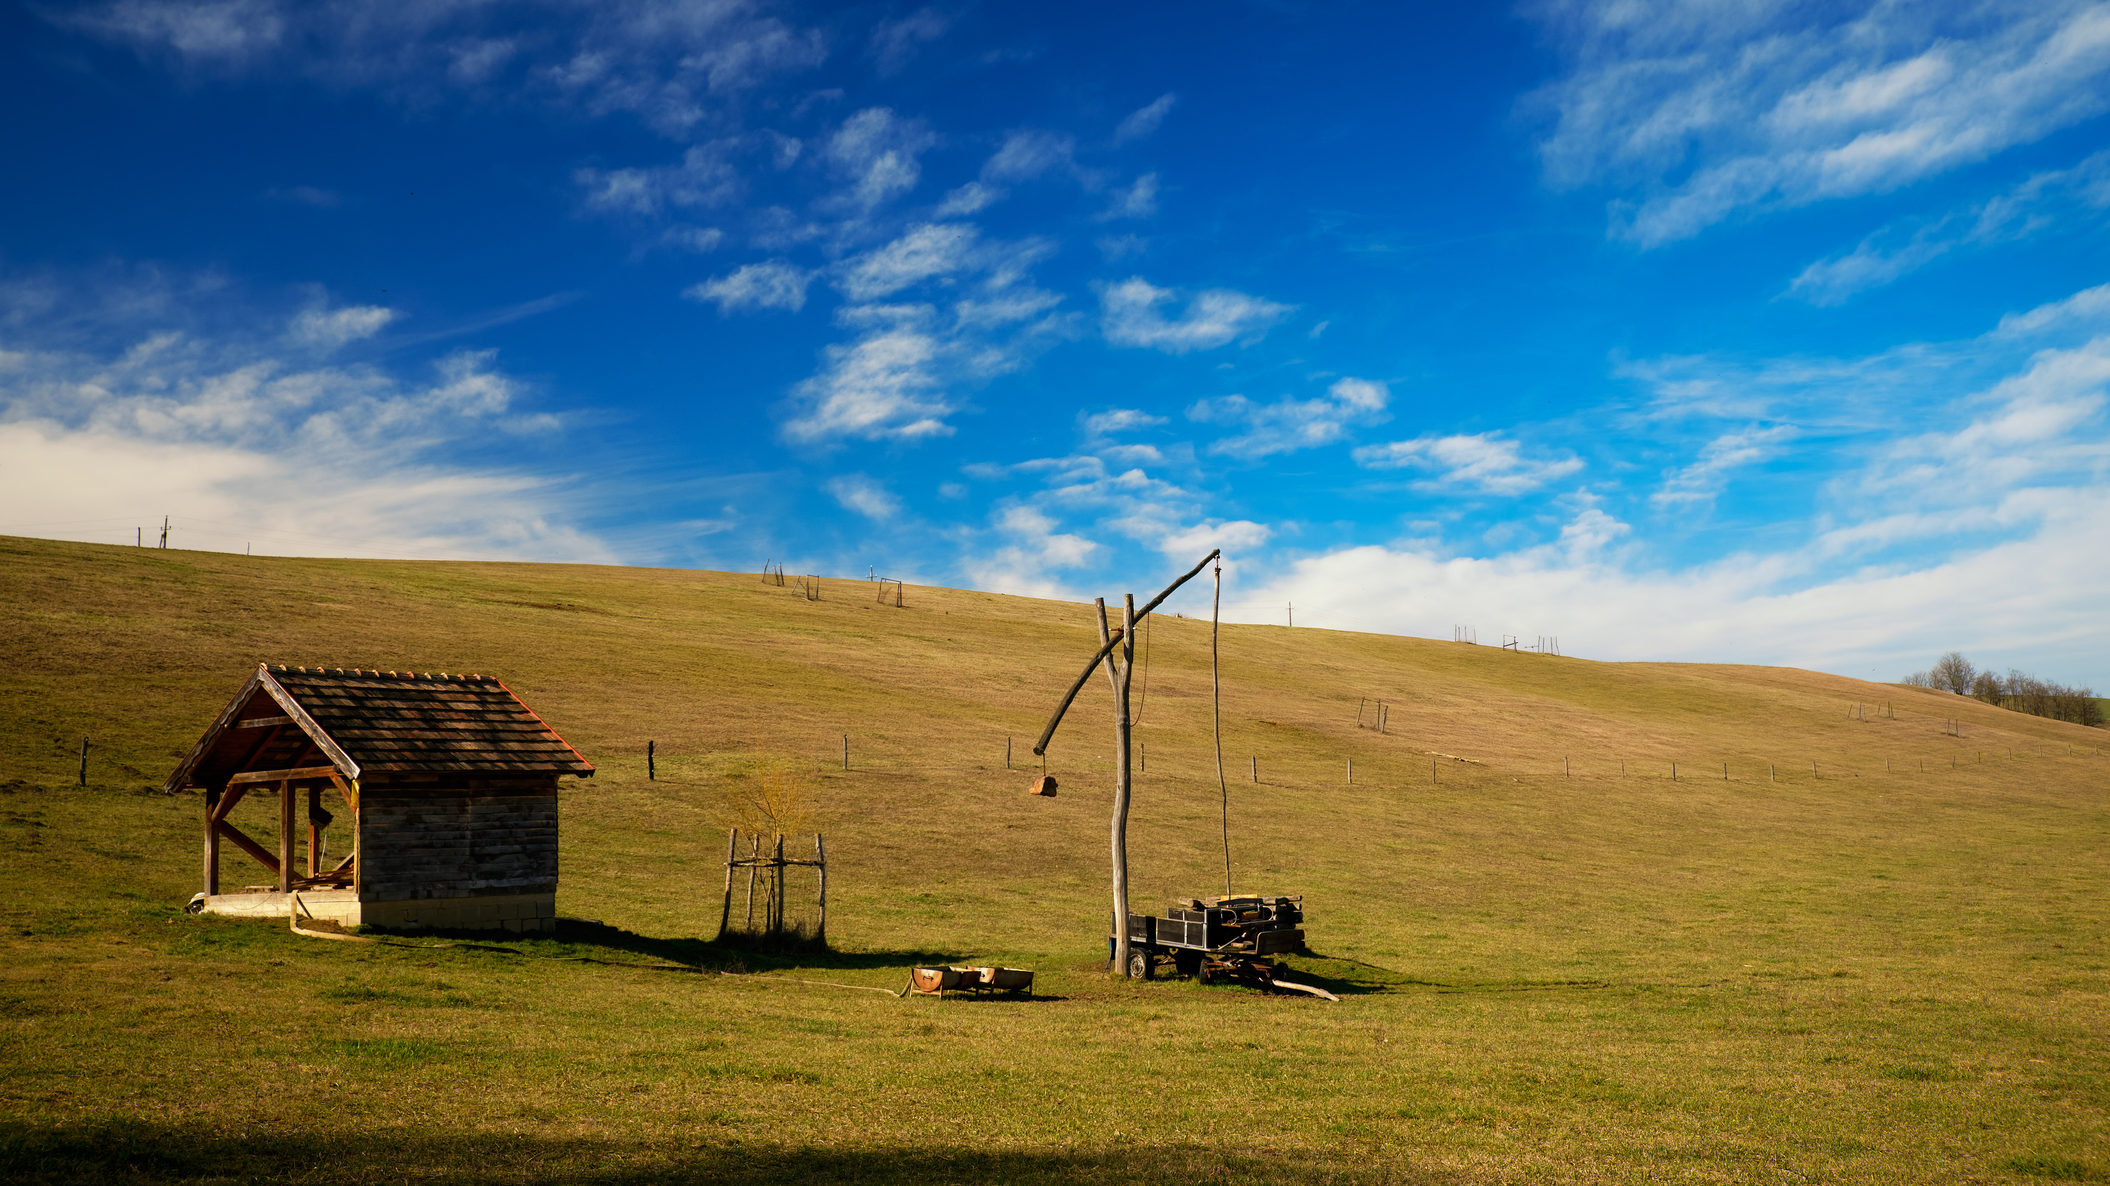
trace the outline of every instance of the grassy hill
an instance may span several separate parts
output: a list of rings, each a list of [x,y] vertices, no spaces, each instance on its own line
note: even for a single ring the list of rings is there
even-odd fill
[[[1781,668],[1588,662],[1428,640],[1261,626],[1223,628],[1224,726],[1237,888],[1304,895],[1315,957],[1298,961],[1340,1004],[1102,976],[1112,720],[1104,679],[1091,682],[1049,752],[1057,798],[1026,796],[1030,742],[1095,640],[1090,606],[912,586],[897,610],[861,581],[827,582],[817,603],[750,575],[546,565],[290,560],[0,539],[0,1167],[12,1180],[176,1179],[566,1181],[1016,1181],[1129,1180],[1850,1182],[2080,1180],[2110,1176],[2110,765],[2103,734],[1940,694]],[[158,785],[256,662],[498,673],[600,769],[563,792],[561,914],[598,921],[501,951],[318,942],[270,924],[182,915],[198,880],[199,803]],[[1165,618],[1150,628],[1131,854],[1138,909],[1222,889],[1206,620]],[[831,853],[830,954],[778,960],[714,946],[726,834],[758,766],[802,771]],[[1048,999],[1012,1003],[894,999],[838,985],[894,988],[928,959],[1032,966]],[[1356,726],[1364,697],[1390,705],[1387,733]],[[91,737],[90,786],[74,786],[81,736]],[[234,853],[228,880],[265,880]]]

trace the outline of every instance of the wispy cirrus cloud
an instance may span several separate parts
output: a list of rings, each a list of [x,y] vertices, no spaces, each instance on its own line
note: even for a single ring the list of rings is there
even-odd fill
[[[1117,145],[1147,138],[1156,132],[1173,109],[1177,101],[1175,94],[1167,93],[1129,114],[1117,126],[1112,138]]]
[[[381,306],[356,305],[331,308],[326,306],[306,309],[295,315],[288,326],[287,335],[291,341],[328,351],[372,336],[400,317],[399,311]]]
[[[1100,287],[1101,329],[1107,340],[1118,345],[1155,349],[1174,354],[1213,349],[1236,342],[1254,342],[1293,311],[1292,307],[1228,289],[1207,289],[1190,296],[1184,309],[1168,316],[1168,309],[1178,305],[1178,292],[1155,286],[1138,276]]]
[[[1837,305],[1866,290],[1886,285],[1953,251],[2022,239],[2065,221],[2062,217],[2079,212],[2094,214],[2110,208],[2110,151],[2101,151],[2068,169],[2041,172],[1991,199],[1914,223],[1888,226],[1862,240],[1851,252],[1810,263],[1790,284],[1788,293],[1816,305]]]
[[[1255,459],[1334,443],[1346,438],[1351,427],[1382,421],[1390,398],[1389,389],[1380,382],[1344,377],[1332,384],[1325,396],[1306,400],[1288,399],[1262,404],[1240,394],[1201,400],[1188,407],[1188,418],[1197,422],[1234,425],[1245,430],[1210,444],[1210,452],[1246,459]]]
[[[49,12],[47,19],[207,77],[288,72],[340,87],[371,89],[421,104],[450,91],[499,104],[525,96],[598,115],[629,114],[661,134],[682,139],[723,118],[728,102],[763,85],[816,66],[827,57],[821,33],[792,24],[755,0],[723,0],[708,4],[671,4],[650,0],[616,0],[592,5],[546,0],[503,6],[458,0],[112,0]]]
[[[1733,471],[1762,463],[1779,455],[1784,446],[1799,434],[1792,425],[1746,425],[1718,436],[1707,442],[1694,462],[1669,475],[1662,488],[1650,494],[1651,503],[1660,507],[1711,503],[1719,494]]]
[[[846,296],[855,301],[873,301],[933,278],[955,274],[970,267],[980,245],[978,228],[962,222],[917,225],[892,241],[845,263],[837,282]]]
[[[936,144],[936,137],[920,119],[902,117],[886,106],[863,109],[845,120],[825,142],[822,152],[825,159],[848,186],[838,200],[839,204],[867,210],[914,190],[921,178],[920,156]]]
[[[846,474],[830,479],[824,486],[842,507],[877,522],[888,522],[898,517],[903,509],[900,500],[882,484],[863,474]]]
[[[689,299],[716,303],[723,314],[757,310],[780,310],[796,312],[804,306],[812,273],[783,260],[770,260],[744,266],[731,273],[693,285],[683,293]]]
[[[1546,0],[1532,9],[1563,44],[1571,69],[1525,104],[1551,124],[1540,146],[1548,182],[1561,188],[1606,184],[1632,193],[1613,204],[1612,234],[1647,247],[1684,239],[1739,213],[1889,190],[1993,155],[2110,109],[2110,10],[2091,0],[2009,0],[1960,8],[1864,3],[1835,18],[1810,8],[1650,0],[1618,5]]]
[[[1581,470],[1583,462],[1575,457],[1527,457],[1518,441],[1493,433],[1428,436],[1361,447],[1354,451],[1355,462],[1369,469],[1418,469],[1430,474],[1425,483],[1433,487],[1457,487],[1503,497],[1523,494]]]
[[[673,209],[727,206],[738,198],[743,190],[744,177],[731,155],[737,146],[728,140],[690,146],[678,161],[667,165],[605,169],[585,166],[574,171],[574,181],[584,192],[584,204],[591,210],[615,214],[654,215]]]

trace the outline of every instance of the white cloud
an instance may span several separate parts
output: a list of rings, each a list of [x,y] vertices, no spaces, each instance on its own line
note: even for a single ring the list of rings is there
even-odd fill
[[[902,509],[899,499],[879,483],[863,474],[837,476],[826,483],[826,489],[843,507],[875,521],[886,522],[899,516]]]
[[[723,315],[738,311],[774,309],[796,311],[803,307],[812,273],[782,260],[771,260],[744,266],[732,273],[691,286],[683,294],[691,300],[715,302]]]
[[[1353,455],[1357,463],[1369,468],[1383,469],[1412,467],[1435,472],[1428,482],[1431,486],[1460,486],[1488,494],[1511,496],[1525,493],[1580,470],[1583,463],[1575,457],[1526,459],[1519,443],[1492,433],[1429,436],[1357,448]]]
[[[1126,116],[1115,129],[1113,140],[1117,144],[1145,138],[1155,133],[1175,105],[1176,97],[1168,93]]]
[[[1244,425],[1246,431],[1211,444],[1210,452],[1250,459],[1330,444],[1345,439],[1351,427],[1383,420],[1390,393],[1383,383],[1344,377],[1334,383],[1323,398],[1258,404],[1239,394],[1198,401],[1187,410],[1189,418],[1201,422]]]
[[[57,11],[46,19],[199,73],[230,74],[286,68],[337,87],[372,89],[420,106],[450,89],[493,102],[509,102],[524,94],[600,115],[629,113],[665,136],[687,138],[699,125],[725,118],[725,102],[767,82],[818,65],[826,55],[820,31],[795,28],[746,0],[679,5],[652,0],[612,0],[592,5],[546,0],[503,6],[474,3],[322,3],[305,0],[115,0]],[[519,35],[524,11],[541,36]]]
[[[1102,215],[1102,219],[1145,218],[1154,216],[1157,211],[1158,177],[1156,173],[1146,173],[1137,178],[1131,186],[1115,192],[1109,205]]]
[[[845,263],[838,285],[851,300],[868,301],[884,297],[923,281],[961,271],[972,264],[979,238],[976,228],[968,224],[944,223],[917,225],[892,242]]]
[[[899,18],[882,21],[875,27],[870,39],[870,51],[881,75],[890,75],[902,70],[923,45],[941,38],[950,27],[950,19],[926,6]]]
[[[2091,0],[2009,0],[1959,8],[1864,2],[1842,19],[1813,19],[1811,8],[1650,0],[1608,5],[1574,0],[1545,0],[1535,10],[1563,42],[1573,69],[1528,102],[1553,120],[1541,147],[1548,182],[1563,187],[1605,183],[1636,194],[1614,205],[1613,233],[1648,247],[1687,237],[1739,213],[1890,190],[2040,138],[2110,108],[2110,10]]]
[[[1175,291],[1156,287],[1139,277],[1133,278],[1101,287],[1102,331],[1108,340],[1119,345],[1152,348],[1174,353],[1217,348],[1237,340],[1254,341],[1294,310],[1290,307],[1227,289],[1208,289],[1194,295],[1181,315],[1167,318],[1163,307],[1177,300]]]
[[[1166,424],[1165,418],[1134,409],[1117,408],[1095,413],[1079,413],[1079,423],[1087,439],[1100,439],[1117,434]]]
[[[958,217],[975,214],[993,204],[1004,196],[1004,190],[976,181],[970,181],[949,192],[934,212],[938,218]]]
[[[656,215],[669,208],[718,207],[732,202],[741,192],[744,181],[729,156],[733,146],[722,141],[688,147],[678,163],[662,166],[621,168],[610,170],[586,167],[575,170],[574,181],[586,191],[585,202],[589,209],[620,214]]]
[[[1074,139],[1066,134],[1040,130],[1020,130],[1009,133],[997,152],[991,156],[982,169],[983,180],[1002,183],[1031,180],[1049,172],[1074,169]]]
[[[1857,293],[1889,283],[1952,251],[2021,239],[2063,222],[2076,211],[2091,216],[2110,205],[2110,150],[2096,153],[2072,168],[2037,174],[1992,199],[1907,228],[1891,225],[1865,238],[1851,252],[1811,263],[1790,284],[1789,293],[1819,306],[1838,305]]]
[[[1698,459],[1669,476],[1663,488],[1651,494],[1651,502],[1658,506],[1710,503],[1717,497],[1733,470],[1767,461],[1779,454],[1783,445],[1797,436],[1797,429],[1787,425],[1752,425],[1717,436],[1704,446]]]
[[[311,308],[296,315],[289,324],[288,337],[298,343],[326,350],[332,350],[375,335],[400,316],[399,311],[379,306],[346,306],[337,308]]]
[[[1451,623],[1475,623],[1483,634],[1558,635],[1564,653],[1593,659],[1734,662],[1800,666],[1886,680],[1923,666],[1936,654],[1956,648],[2079,681],[2098,680],[2110,659],[2100,624],[2102,602],[2110,592],[2110,552],[2098,544],[2110,499],[2099,489],[2062,491],[2042,507],[2036,529],[2018,538],[1960,550],[1933,563],[1854,570],[1830,578],[1814,575],[1798,554],[1737,554],[1698,569],[1646,568],[1557,544],[1484,558],[1407,545],[1348,547],[1301,560],[1250,598],[1257,603],[1296,602],[1299,621],[1325,627],[1445,637]],[[1580,515],[1571,529],[1603,537]],[[1370,588],[1393,591],[1381,599],[1364,595]]]
[[[486,557],[611,561],[609,548],[567,522],[576,499],[570,479],[460,462],[465,446],[507,433],[512,451],[525,457],[558,421],[550,414],[521,411],[522,385],[496,368],[494,352],[465,350],[443,355],[426,371],[398,373],[372,365],[312,365],[307,339],[327,345],[384,319],[316,308],[304,329],[297,317],[293,355],[281,354],[286,340],[246,340],[139,327],[133,312],[158,303],[150,292],[109,301],[111,345],[54,349],[33,344],[40,341],[80,341],[80,325],[56,327],[18,307],[4,332],[21,350],[7,351],[0,372],[0,506],[16,532],[92,539],[131,538],[131,527],[167,512],[177,520],[179,545],[294,554]],[[62,308],[78,307],[82,298],[60,286]]]
[[[719,228],[681,225],[669,228],[661,234],[661,242],[701,254],[715,251],[723,244],[726,234]]]
[[[845,198],[852,205],[866,210],[913,190],[920,180],[919,156],[937,143],[921,120],[900,118],[890,108],[874,107],[852,114],[826,142],[823,152],[826,159],[851,184]]]
[[[801,408],[785,425],[786,438],[799,443],[816,443],[846,437],[911,440],[950,434],[955,430],[944,420],[956,407],[946,394],[940,373],[945,345],[929,328],[929,309],[921,306],[899,311],[852,342],[826,347],[824,370],[801,383],[794,392]]]

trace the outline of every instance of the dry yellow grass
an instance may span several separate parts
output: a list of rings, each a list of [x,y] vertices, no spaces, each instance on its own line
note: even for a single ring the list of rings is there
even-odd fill
[[[1589,663],[1415,639],[1243,625],[1224,629],[1225,723],[1238,889],[1305,894],[1317,975],[1344,992],[1341,1005],[1102,978],[1111,702],[1095,679],[1050,751],[1058,798],[1026,797],[1030,741],[1094,639],[1090,607],[913,586],[897,610],[861,581],[828,582],[817,604],[748,575],[531,565],[295,561],[0,539],[0,1163],[13,1177],[526,1180],[1094,1180],[1761,1181],[1998,1181],[2110,1175],[2106,948],[2110,767],[2101,734],[1938,694],[1779,668]],[[305,941],[269,925],[182,917],[196,878],[197,803],[150,792],[256,661],[498,673],[601,769],[564,793],[562,913],[607,923],[519,950],[601,963]],[[1151,627],[1132,856],[1139,905],[1221,887],[1205,621],[1161,618]],[[832,957],[737,961],[738,976],[611,967],[626,960],[735,971],[735,956],[712,950],[726,826],[741,818],[757,764],[802,771],[830,848]],[[772,974],[893,988],[924,957],[1035,966],[1049,1001],[944,1004],[772,981]],[[1388,734],[1355,727],[1361,697],[1392,704]],[[71,787],[81,735],[94,737],[91,788]],[[659,781],[645,781],[646,740],[657,741]]]

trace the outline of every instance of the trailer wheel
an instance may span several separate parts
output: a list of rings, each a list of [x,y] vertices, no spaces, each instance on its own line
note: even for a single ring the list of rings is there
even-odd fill
[[[1153,962],[1148,952],[1143,949],[1133,949],[1129,956],[1127,972],[1131,979],[1148,981],[1153,978]]]

